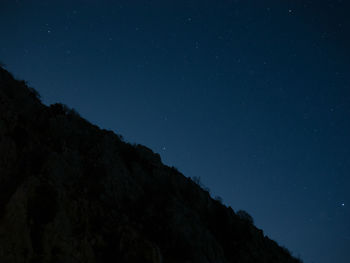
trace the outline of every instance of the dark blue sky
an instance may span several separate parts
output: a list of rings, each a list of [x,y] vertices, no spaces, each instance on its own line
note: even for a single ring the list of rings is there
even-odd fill
[[[141,143],[160,153],[165,164],[176,167],[187,176],[200,176],[204,184],[210,188],[213,196],[218,195],[235,210],[244,209],[252,215],[257,226],[269,236],[288,248],[307,263],[348,263],[350,246],[350,58],[350,5],[348,1],[333,0],[253,1],[246,0],[194,1],[166,0],[70,1],[0,0],[0,59],[15,76],[26,80],[41,93],[44,104],[62,102],[73,108],[90,121],[124,136],[127,141]]]

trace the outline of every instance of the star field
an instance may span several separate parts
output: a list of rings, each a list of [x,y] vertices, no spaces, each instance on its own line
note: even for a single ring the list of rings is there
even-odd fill
[[[90,121],[124,136],[127,141],[141,143],[161,154],[163,162],[176,167],[186,176],[200,176],[204,184],[210,188],[213,196],[221,196],[224,203],[235,210],[244,209],[253,216],[256,226],[263,229],[264,233],[302,258],[305,263],[349,263],[350,235],[350,213],[348,206],[350,199],[350,117],[350,35],[349,2],[340,0],[306,1],[193,1],[140,1],[75,1],[4,0],[0,9],[0,61],[19,78],[27,80],[41,95],[44,103],[62,102],[73,108]]]

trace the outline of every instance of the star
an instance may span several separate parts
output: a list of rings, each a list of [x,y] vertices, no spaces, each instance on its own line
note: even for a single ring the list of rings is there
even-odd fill
[[[199,42],[197,40],[195,43],[195,48],[198,49],[199,47]]]
[[[345,203],[342,203],[341,206],[344,207],[345,205]]]

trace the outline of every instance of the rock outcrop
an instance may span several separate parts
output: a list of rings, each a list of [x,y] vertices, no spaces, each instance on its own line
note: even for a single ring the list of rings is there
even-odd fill
[[[61,104],[46,106],[41,103],[37,93],[22,81],[15,80],[11,74],[0,67],[0,263],[79,263],[115,262],[170,263],[180,262],[197,263],[236,263],[261,262],[296,263],[300,261],[292,257],[286,249],[280,247],[266,236],[250,222],[241,218],[230,208],[211,198],[208,192],[173,168],[163,165],[160,156],[144,146],[128,144],[111,131],[103,130],[83,119],[74,111]]]

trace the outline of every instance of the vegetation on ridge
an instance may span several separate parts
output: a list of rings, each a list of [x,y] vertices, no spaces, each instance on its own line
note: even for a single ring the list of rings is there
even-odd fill
[[[0,250],[0,262],[111,262],[165,262],[221,263],[236,262],[240,263],[257,262],[296,263],[301,261],[292,257],[289,252],[270,239],[253,225],[253,219],[244,211],[234,212],[232,208],[224,206],[219,198],[213,199],[198,178],[187,178],[174,168],[163,165],[160,156],[145,146],[126,143],[111,131],[103,130],[82,118],[73,110],[62,104],[44,105],[40,102],[38,94],[27,86],[25,82],[16,80],[4,69],[0,68]]]

